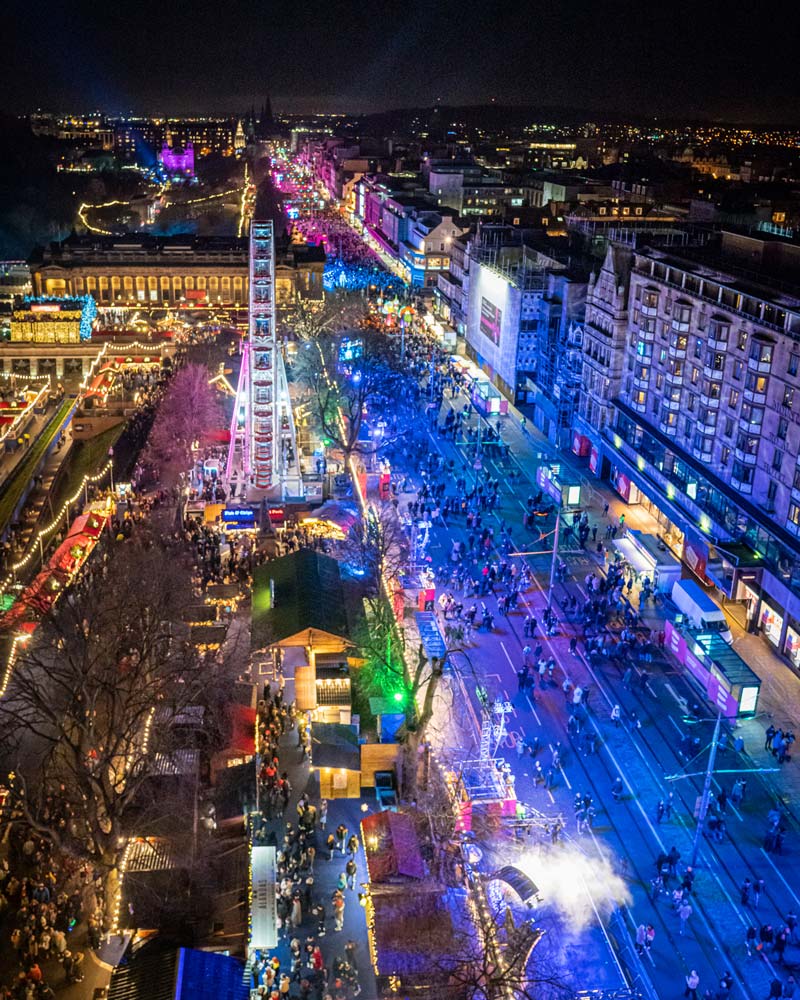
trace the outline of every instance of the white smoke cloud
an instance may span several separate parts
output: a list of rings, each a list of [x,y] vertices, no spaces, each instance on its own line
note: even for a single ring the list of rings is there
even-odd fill
[[[543,909],[551,907],[562,916],[566,925],[575,932],[580,932],[598,919],[598,912],[602,917],[617,906],[630,904],[632,900],[630,891],[624,879],[614,870],[611,854],[595,843],[588,854],[574,843],[567,842],[556,846],[544,845],[531,846],[510,862],[520,868],[537,885]]]

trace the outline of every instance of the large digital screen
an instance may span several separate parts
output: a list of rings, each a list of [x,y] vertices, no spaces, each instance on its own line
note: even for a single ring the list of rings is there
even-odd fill
[[[479,327],[482,333],[490,339],[495,345],[499,344],[501,329],[502,315],[502,311],[485,297],[481,297],[481,310]]]

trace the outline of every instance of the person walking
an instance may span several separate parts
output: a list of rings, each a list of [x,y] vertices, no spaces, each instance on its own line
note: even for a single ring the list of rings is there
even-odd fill
[[[322,799],[320,805],[318,819],[320,830],[324,832],[326,828],[328,808],[328,803],[327,799]]]
[[[759,878],[752,885],[753,897],[753,904],[754,908],[758,908],[760,898],[765,888],[765,884],[764,879]]]
[[[777,955],[777,960],[779,964],[783,964],[784,953],[789,942],[788,928],[784,927],[776,933],[773,949],[773,953]]]
[[[678,914],[680,921],[679,935],[683,935],[687,924],[693,912],[693,909],[688,900],[684,900],[681,904]]]
[[[656,809],[656,814],[657,822],[660,824],[664,816],[666,809],[663,799],[659,799]]]
[[[753,952],[758,950],[757,938],[758,934],[757,930],[753,925],[747,926],[745,937],[745,946],[747,951],[748,957],[752,957]]]
[[[611,719],[614,723],[615,727],[619,727],[621,723],[621,708],[619,704],[615,704],[611,711]]]
[[[686,985],[683,996],[692,1000],[698,1000],[698,994],[697,992],[700,980],[699,975],[693,968],[685,978]]]
[[[337,889],[333,895],[334,921],[334,931],[341,931],[343,927],[345,904],[344,894]]]
[[[347,862],[345,871],[347,883],[347,888],[351,890],[355,890],[355,880],[357,872],[357,866],[353,857],[350,857]]]
[[[783,984],[779,978],[773,978],[770,985],[770,989],[768,997],[768,1000],[780,1000],[783,995]]]
[[[340,824],[337,828],[336,833],[336,846],[341,852],[343,857],[346,853],[346,844],[348,832],[347,828],[344,824]]]

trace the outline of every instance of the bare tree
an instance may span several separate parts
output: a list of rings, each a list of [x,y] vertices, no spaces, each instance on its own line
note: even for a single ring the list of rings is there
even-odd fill
[[[344,293],[327,293],[323,303],[307,299],[298,292],[290,309],[281,316],[280,331],[286,337],[304,342],[313,342],[329,339],[344,331],[353,330],[361,326],[367,313],[366,301],[362,296]]]
[[[168,553],[139,535],[115,551],[107,576],[92,587],[67,593],[44,618],[16,663],[7,696],[0,704],[0,752],[13,773],[14,805],[22,822],[51,841],[58,851],[89,860],[115,877],[132,817],[141,816],[143,788],[155,753],[174,749],[169,725],[158,720],[169,718],[191,704],[205,704],[215,681],[178,633],[184,608],[191,602],[190,569],[174,550]],[[150,806],[168,811],[170,804],[151,800]]]
[[[544,933],[536,924],[529,911],[515,910],[504,904],[492,906],[483,898],[484,887],[478,882],[471,890],[473,905],[469,907],[472,920],[454,923],[451,932],[442,943],[441,956],[435,963],[448,980],[448,995],[454,1000],[565,1000],[574,994],[556,963],[537,949]]]
[[[408,564],[409,552],[409,540],[398,518],[393,505],[389,501],[369,504],[365,515],[353,525],[343,545],[343,555],[345,560],[359,567],[371,596],[380,592],[382,579],[390,584],[397,579]]]
[[[437,693],[444,671],[446,657],[429,658],[422,645],[410,649],[388,600],[380,593],[364,601],[366,614],[354,633],[354,640],[363,661],[355,677],[355,686],[368,695],[377,695],[395,698],[398,710],[404,711],[405,720],[401,736],[404,744],[403,791],[405,799],[417,798],[417,767],[427,728],[433,718]]]
[[[333,447],[341,451],[346,463],[353,454],[365,458],[376,455],[408,434],[408,419],[412,412],[409,382],[399,367],[394,346],[382,335],[371,332],[358,338],[360,342],[354,356],[343,361],[339,353],[344,343],[340,337],[303,345],[295,361],[295,377],[311,391],[310,410],[321,434]]]

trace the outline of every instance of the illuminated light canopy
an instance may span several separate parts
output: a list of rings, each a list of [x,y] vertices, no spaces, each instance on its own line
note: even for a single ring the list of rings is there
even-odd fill
[[[326,291],[333,291],[337,289],[354,290],[361,290],[372,287],[397,294],[405,290],[405,282],[400,278],[386,271],[371,265],[348,262],[341,258],[328,258],[323,275],[323,286]]]
[[[78,343],[91,338],[93,324],[97,314],[97,306],[93,296],[40,297],[25,296],[21,309],[13,311],[11,325],[11,341],[16,342],[55,343]]]

